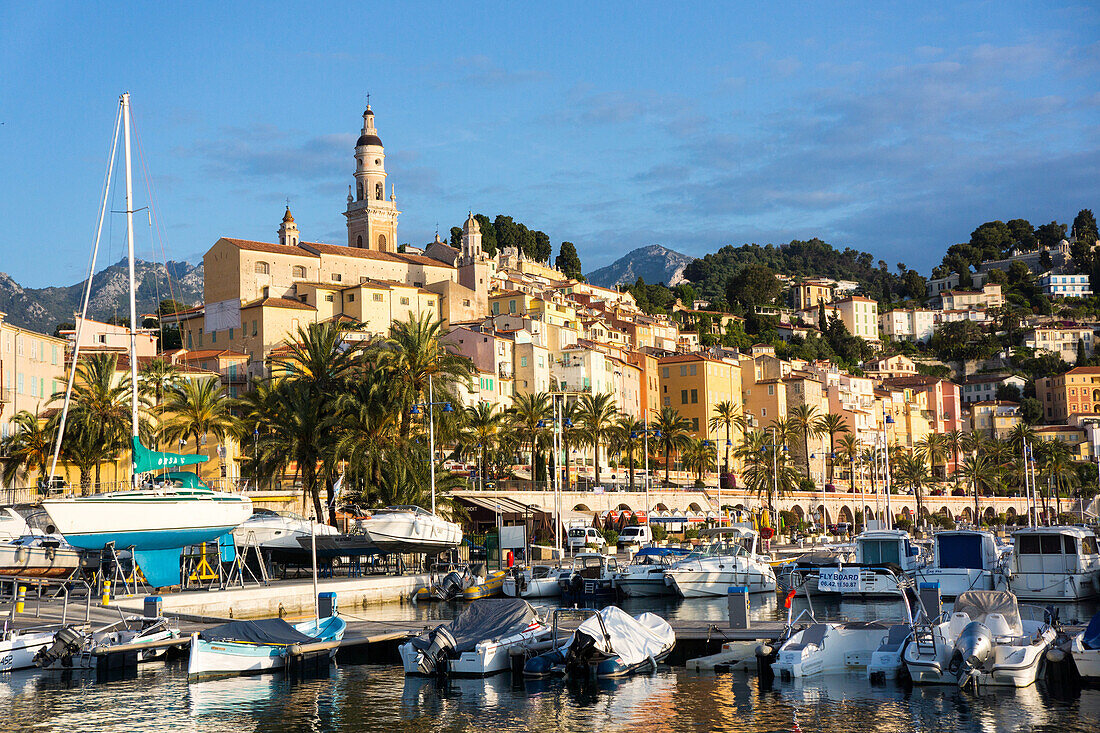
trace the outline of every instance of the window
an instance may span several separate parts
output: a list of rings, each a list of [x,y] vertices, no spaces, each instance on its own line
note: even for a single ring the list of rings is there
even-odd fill
[[[410,301],[411,300],[407,297],[401,297],[400,300],[400,304],[403,305],[409,305]]]
[[[52,348],[51,365],[58,365],[58,349],[57,345],[53,345]]]
[[[348,302],[354,302],[355,298],[355,294],[353,293],[348,293],[348,297],[347,298]]]
[[[669,378],[669,367],[662,367],[662,378],[667,379]]]
[[[698,389],[691,389],[691,404],[698,404]]]
[[[229,338],[231,342],[234,338],[234,328],[231,327],[229,330]]]
[[[255,274],[261,274],[265,275],[269,274],[269,267],[268,263],[264,262],[256,262],[254,268]]]
[[[762,408],[762,417],[767,417],[767,408]]]
[[[325,297],[325,302],[334,302],[334,295],[332,294],[327,294]],[[349,300],[353,297],[350,293],[349,295]]]
[[[521,362],[520,364],[521,368],[526,368],[528,365],[528,359],[526,356],[522,356],[524,357],[521,357]]]
[[[292,277],[297,278],[306,278],[306,270],[304,266],[296,265],[292,267]]]
[[[374,295],[373,293],[373,301],[375,302],[379,302],[383,301],[383,295],[379,293],[375,293]]]
[[[211,337],[211,344],[216,343],[216,330],[212,330],[210,333]]]
[[[509,313],[513,314],[516,313],[516,302],[514,299],[509,301]]]
[[[255,318],[252,322],[252,335],[253,337],[257,336],[258,330],[258,322]]]
[[[333,273],[332,276],[332,280],[336,282],[341,282],[342,280],[342,275],[339,273]]]
[[[681,404],[688,404],[688,390],[684,388],[681,392]]]
[[[697,365],[695,364],[691,364],[689,370],[689,374],[693,376],[697,375]]]
[[[471,303],[472,302],[468,299],[463,299],[462,303],[464,307],[470,307]]]
[[[768,385],[768,394],[770,395],[774,395],[774,393],[775,385]]]

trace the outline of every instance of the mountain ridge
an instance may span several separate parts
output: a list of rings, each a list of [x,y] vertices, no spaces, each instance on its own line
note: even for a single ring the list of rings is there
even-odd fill
[[[641,276],[648,284],[661,283],[673,286],[685,280],[683,273],[686,268],[695,258],[669,249],[661,245],[653,244],[634,249],[611,264],[593,271],[586,275],[587,280],[594,285],[611,288],[623,283],[634,283]]]

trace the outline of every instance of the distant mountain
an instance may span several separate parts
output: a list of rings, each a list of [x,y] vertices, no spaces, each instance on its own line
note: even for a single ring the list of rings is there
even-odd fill
[[[0,312],[6,313],[5,322],[51,335],[58,323],[73,322],[75,314],[81,307],[85,281],[71,285],[40,288],[24,288],[7,274],[0,272]],[[135,277],[137,284],[137,308],[139,314],[155,312],[161,300],[172,298],[188,306],[201,303],[203,299],[203,266],[184,262],[170,261],[165,265],[138,260],[135,264]],[[128,319],[128,268],[125,259],[94,274],[88,316],[99,321],[115,316]]]
[[[683,273],[685,269],[695,258],[668,249],[659,245],[651,245],[635,249],[609,265],[587,274],[588,281],[595,285],[609,288],[622,283],[634,283],[641,276],[647,284],[662,283],[672,286],[684,281]]]

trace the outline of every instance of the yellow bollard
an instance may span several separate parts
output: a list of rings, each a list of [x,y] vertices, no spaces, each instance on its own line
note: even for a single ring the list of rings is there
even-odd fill
[[[18,586],[17,597],[15,609],[16,613],[23,613],[25,608],[25,602],[27,587],[25,586]]]
[[[110,599],[110,590],[111,586],[109,580],[104,580],[103,582],[101,602],[103,606],[108,606]]]

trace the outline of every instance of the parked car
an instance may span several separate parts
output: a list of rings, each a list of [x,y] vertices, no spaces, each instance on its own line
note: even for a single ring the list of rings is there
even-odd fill
[[[830,524],[828,527],[828,533],[835,535],[848,535],[851,529],[851,524],[846,522]]]
[[[607,545],[606,540],[598,530],[592,527],[571,527],[568,531],[568,547],[571,552],[582,550],[588,545],[595,545],[601,552],[605,550]]]
[[[617,546],[620,550],[629,545],[645,545],[651,543],[653,540],[651,528],[648,524],[629,526],[625,527],[619,535],[617,542]]]

